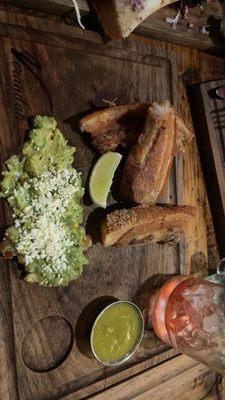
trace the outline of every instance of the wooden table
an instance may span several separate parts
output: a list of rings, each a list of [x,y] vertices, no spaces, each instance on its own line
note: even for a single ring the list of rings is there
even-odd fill
[[[181,398],[186,399],[192,398],[198,400],[207,392],[214,379],[214,374],[205,367],[198,364],[185,356],[177,356],[169,361],[165,361],[161,354],[154,358],[154,364],[147,363],[144,372],[137,367],[133,377],[121,373],[119,380],[107,378],[99,384],[91,385],[79,390],[80,391],[63,398],[69,400],[81,399],[90,396],[99,400],[108,398],[117,399],[148,399],[151,395],[154,400],[172,397],[177,400]],[[150,46],[155,55],[167,57],[171,64],[173,78],[171,84],[174,94],[174,104],[184,118],[190,119],[190,114],[185,86],[187,84],[201,82],[206,80],[224,78],[225,60],[214,56],[205,54],[198,50],[133,35],[131,41],[143,42]],[[188,273],[206,274],[207,266],[205,262],[207,258],[207,252],[204,227],[207,221],[208,229],[208,246],[210,267],[215,267],[218,257],[206,194],[201,171],[197,147],[194,140],[190,151],[184,158],[184,162],[190,166],[184,178],[192,188],[192,200],[199,204],[198,215],[200,229],[198,247],[201,251],[188,267]],[[13,327],[11,317],[11,301],[9,272],[5,266],[0,269],[0,300],[1,304],[0,325],[0,383],[0,398],[6,400],[18,400],[17,381],[17,375],[15,365],[15,353],[13,345]],[[187,190],[184,199],[190,200],[190,186],[186,186]],[[174,356],[174,352],[168,352],[168,358]],[[208,398],[216,398],[212,393]],[[4,15],[1,14],[0,22]],[[201,253],[204,257],[202,262]]]
[[[140,374],[108,389],[98,394],[92,396],[91,399],[100,400],[106,400],[110,399],[115,400],[123,399],[130,400],[148,400],[151,398],[155,400],[166,400],[170,398],[174,400],[200,400],[207,393],[209,393],[206,399],[210,400],[216,399],[216,390],[219,390],[223,396],[225,393],[224,385],[213,387],[215,380],[215,373],[206,367],[183,355],[180,355]],[[73,395],[64,400],[74,400]]]
[[[206,3],[205,11],[201,13],[199,8],[199,4],[189,9],[189,14],[190,20],[193,25],[193,29],[188,29],[186,21],[181,19],[175,30],[171,29],[170,25],[165,22],[165,18],[169,17],[173,19],[177,11],[177,4],[161,8],[142,22],[135,31],[137,34],[156,39],[169,41],[177,44],[186,45],[203,50],[208,50],[212,52],[224,52],[224,45],[225,41],[219,33],[218,23],[222,17],[223,13],[219,0],[211,0]],[[8,0],[8,3],[15,4],[41,11],[64,16],[71,16],[74,11],[74,8],[71,0]],[[90,9],[91,2],[84,0],[78,0],[80,11],[82,16],[87,15]],[[211,31],[209,35],[201,33],[201,28],[209,24],[209,20],[212,25]],[[215,31],[216,24],[217,26]]]

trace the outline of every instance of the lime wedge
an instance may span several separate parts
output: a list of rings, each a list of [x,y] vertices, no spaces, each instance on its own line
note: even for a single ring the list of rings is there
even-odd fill
[[[106,209],[107,201],[107,197],[110,190],[115,172],[121,160],[122,156],[121,154],[114,152],[107,152],[100,157],[96,163],[93,169],[90,177],[89,186],[89,190],[90,196],[94,204]]]

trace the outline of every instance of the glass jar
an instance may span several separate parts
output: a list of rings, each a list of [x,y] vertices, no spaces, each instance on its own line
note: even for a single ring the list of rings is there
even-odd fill
[[[173,278],[166,282],[160,289],[151,307],[151,322],[157,336],[163,341],[196,360],[223,374],[225,371],[225,286],[208,280],[182,275]]]

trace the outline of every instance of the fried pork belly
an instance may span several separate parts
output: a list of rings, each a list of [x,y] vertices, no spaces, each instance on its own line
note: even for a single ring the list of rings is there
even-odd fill
[[[157,242],[162,241],[167,235],[176,234],[184,231],[186,225],[195,218],[196,212],[195,207],[186,205],[178,206],[167,205],[163,206],[149,205],[142,205],[128,209],[117,210],[107,215],[106,221],[102,224],[102,242],[105,247],[110,246],[115,244],[126,245],[133,241],[138,241],[148,237]]]
[[[149,107],[146,117],[144,128],[137,141],[133,146],[129,154],[125,164],[120,190],[120,194],[122,199],[133,201],[139,204],[148,204],[155,203],[160,196],[166,184],[172,165],[175,154],[184,144],[190,141],[192,137],[192,133],[175,111],[168,101],[162,104],[154,103]]]
[[[120,145],[124,147],[131,147],[136,141],[141,132],[145,122],[145,117],[150,103],[138,103],[136,104],[121,105],[97,111],[87,116],[80,120],[80,128],[81,132],[88,132],[91,136],[94,146],[102,153],[109,151],[114,151]]]

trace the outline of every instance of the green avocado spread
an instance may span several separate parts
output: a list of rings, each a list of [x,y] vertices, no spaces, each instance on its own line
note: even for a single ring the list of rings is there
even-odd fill
[[[7,199],[13,211],[14,224],[6,230],[6,237],[10,242],[12,254],[17,254],[20,262],[24,264],[27,274],[25,279],[30,282],[35,282],[41,285],[58,286],[64,286],[81,275],[83,265],[88,263],[83,253],[84,249],[85,230],[81,225],[83,218],[83,209],[80,203],[83,193],[81,175],[72,166],[73,156],[76,149],[68,145],[67,142],[58,128],[54,118],[45,116],[36,116],[33,123],[34,127],[30,132],[29,140],[23,145],[21,157],[13,155],[6,162],[7,170],[2,173],[1,189],[0,196]]]
[[[111,363],[122,360],[124,358],[135,348],[142,334],[143,323],[138,310],[131,304],[122,302],[113,304],[104,310],[97,319],[93,327],[91,337],[92,347],[97,358],[104,363]]]

